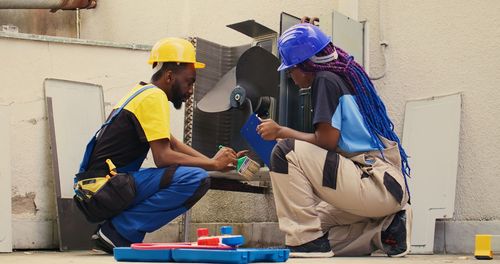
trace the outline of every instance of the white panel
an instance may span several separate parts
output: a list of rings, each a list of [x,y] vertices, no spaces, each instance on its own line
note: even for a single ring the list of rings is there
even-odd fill
[[[461,107],[461,94],[452,95],[408,102],[406,106],[403,136],[403,145],[410,157],[409,161],[412,171],[412,177],[409,181],[412,205],[414,212],[411,253],[433,254],[435,223],[436,218],[452,218],[454,211],[455,191],[458,161],[459,139]]]
[[[50,111],[49,101],[51,104],[55,136],[52,148],[56,148],[56,154],[57,162],[60,185],[60,190],[61,198],[72,198],[74,193],[73,190],[73,180],[74,176],[78,171],[83,155],[87,143],[104,121],[104,104],[102,87],[98,85],[93,84],[52,79],[46,79],[44,84],[47,103]]]
[[[11,202],[11,171],[10,164],[11,160],[10,155],[10,135],[9,131],[10,125],[10,119],[7,110],[8,108],[4,106],[0,106],[0,184],[0,252],[12,252],[12,243]]]
[[[333,43],[337,46],[344,50],[354,57],[355,61],[359,63],[360,65],[364,65],[364,58],[363,54],[364,46],[364,24],[337,12],[333,12],[332,18],[333,20],[332,31]]]
[[[280,35],[291,27],[299,23],[300,23],[300,18],[297,17],[293,15],[283,12],[282,12],[280,16]]]

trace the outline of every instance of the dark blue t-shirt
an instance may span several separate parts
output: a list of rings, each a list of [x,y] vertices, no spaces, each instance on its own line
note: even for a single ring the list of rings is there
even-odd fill
[[[342,78],[336,74],[327,71],[318,72],[312,85],[313,126],[319,123],[329,123],[333,127],[340,131],[340,137],[337,145],[342,151],[350,153],[357,152],[364,152],[378,149],[376,144],[372,138],[365,124],[356,101],[355,96],[350,90],[348,86]]]

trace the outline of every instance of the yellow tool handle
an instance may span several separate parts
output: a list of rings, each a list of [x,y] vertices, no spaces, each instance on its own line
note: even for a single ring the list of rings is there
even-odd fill
[[[109,168],[109,169],[111,176],[115,176],[117,174],[116,167],[110,159],[106,159],[106,162]]]

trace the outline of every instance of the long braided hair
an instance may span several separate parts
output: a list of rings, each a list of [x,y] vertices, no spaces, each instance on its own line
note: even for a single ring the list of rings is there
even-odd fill
[[[315,55],[317,62],[326,57],[336,57],[335,59],[321,63],[316,63],[309,59],[297,65],[300,69],[306,72],[312,72],[329,71],[338,74],[348,82],[353,90],[358,106],[370,133],[372,139],[380,151],[385,147],[377,135],[380,135],[390,140],[397,142],[401,158],[402,171],[405,176],[410,176],[410,168],[407,160],[408,156],[402,146],[398,137],[394,131],[394,125],[387,114],[386,107],[378,95],[373,84],[362,67],[346,52],[335,46],[330,41],[329,45]]]

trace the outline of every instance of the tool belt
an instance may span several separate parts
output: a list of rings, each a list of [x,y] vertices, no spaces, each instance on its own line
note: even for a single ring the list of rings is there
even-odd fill
[[[78,207],[83,213],[88,221],[96,223],[109,219],[117,215],[130,206],[135,198],[136,190],[135,182],[132,175],[125,173],[117,173],[115,168],[110,159],[106,160],[110,169],[109,171],[88,171],[76,174],[74,189],[75,193],[73,199]]]

